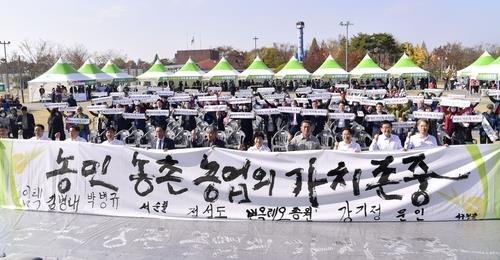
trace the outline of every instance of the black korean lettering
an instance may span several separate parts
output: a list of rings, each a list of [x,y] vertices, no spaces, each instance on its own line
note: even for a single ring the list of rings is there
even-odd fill
[[[370,190],[376,188],[377,195],[383,199],[388,200],[402,200],[402,195],[393,194],[389,195],[384,192],[383,186],[393,184],[398,184],[400,181],[389,181],[389,177],[391,173],[395,173],[397,168],[388,167],[394,160],[393,156],[388,156],[383,160],[372,160],[371,163],[373,165],[378,165],[378,167],[372,171],[373,176],[376,177],[381,173],[381,176],[376,184],[367,184],[366,190]]]
[[[133,167],[138,167],[139,173],[136,175],[131,174],[129,177],[130,182],[131,181],[136,181],[134,188],[135,191],[138,195],[143,197],[147,195],[153,191],[154,187],[152,181],[152,177],[149,177],[145,172],[144,166],[151,161],[148,160],[138,159],[138,152],[134,152],[132,162]],[[139,190],[139,186],[140,186],[142,182],[145,182],[147,186],[145,190]]]
[[[314,165],[317,159],[312,157],[309,161],[308,176],[308,183],[309,199],[312,207],[316,207],[315,208],[319,206],[315,189],[316,187],[327,183],[327,179],[325,178],[318,179],[314,176],[316,172]]]
[[[270,178],[264,181],[264,179],[266,176],[266,171],[260,167],[253,171],[253,179],[257,180],[259,182],[254,185],[253,190],[258,190],[265,186],[269,185],[269,196],[272,196],[272,191],[273,191],[276,173],[274,169],[269,171]]]
[[[187,191],[189,189],[185,188],[182,188],[178,190],[174,190],[174,189],[170,183],[168,183],[170,181],[179,183],[182,181],[182,177],[176,176],[173,175],[176,173],[182,174],[183,170],[180,168],[175,166],[175,164],[178,164],[178,161],[173,159],[171,155],[167,155],[165,159],[159,160],[156,161],[156,163],[161,165],[159,171],[163,173],[164,169],[168,169],[167,173],[163,176],[159,177],[156,178],[156,183],[159,184],[164,183],[162,182],[167,182],[167,184],[169,193],[174,195],[178,195],[183,193]]]
[[[82,164],[81,173],[82,171],[82,176],[87,177],[91,175],[93,175],[90,181],[89,182],[91,187],[97,186],[101,186],[110,189],[114,191],[118,191],[118,187],[100,180],[96,180],[94,179],[97,172],[97,169],[100,165],[100,163],[96,161],[92,160],[85,160]],[[111,156],[107,155],[106,155],[102,165],[101,172],[102,175],[106,175],[108,167],[111,161]]]
[[[61,168],[51,171],[47,172],[46,174],[46,178],[48,179],[55,176],[67,174],[65,173],[71,173],[75,174],[78,172],[74,169],[70,169],[69,166],[69,162],[70,160],[74,160],[74,156],[73,155],[65,157],[62,156],[64,152],[62,148],[59,148],[58,155],[56,161],[57,164],[62,164]],[[70,190],[71,186],[71,182],[68,178],[64,178],[58,183],[57,188],[58,186],[58,191],[63,194]]]
[[[251,162],[247,159],[245,163],[241,169],[235,169],[237,168],[231,166],[227,166],[222,169],[222,177],[225,182],[229,182],[239,177],[239,176],[243,176],[244,179],[247,179],[248,171],[251,164]]]

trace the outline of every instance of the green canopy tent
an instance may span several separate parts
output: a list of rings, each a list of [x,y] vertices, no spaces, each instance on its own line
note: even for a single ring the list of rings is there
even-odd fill
[[[493,62],[486,66],[482,72],[478,74],[477,79],[480,80],[484,80],[497,81],[497,89],[500,88],[500,57],[496,58]]]
[[[427,77],[429,76],[429,72],[417,66],[409,56],[404,53],[400,59],[389,69],[386,71],[393,77],[399,78],[420,77]]]
[[[240,79],[247,80],[268,80],[273,78],[274,74],[274,73],[262,60],[259,56],[256,56],[256,57],[246,70],[243,71],[239,76]]]
[[[278,79],[287,80],[304,79],[308,79],[311,77],[311,73],[306,70],[301,62],[296,59],[293,55],[288,62],[286,64],[280,71],[275,74],[275,78]]]
[[[167,71],[165,67],[160,61],[161,60],[156,60],[154,64],[144,73],[138,76],[137,77],[138,80],[142,82],[148,81],[153,82],[157,82],[161,81],[165,79],[172,74],[168,72]]]
[[[349,72],[351,78],[386,78],[390,75],[386,71],[382,69],[373,61],[369,55],[370,54],[366,54],[364,57],[356,67]]]
[[[136,79],[132,76],[124,72],[116,65],[110,60],[108,60],[108,61],[104,66],[102,69],[103,72],[109,75],[113,78],[113,82],[130,82],[135,80]]]
[[[98,82],[110,82],[114,79],[111,76],[105,73],[95,65],[95,64],[91,59],[87,59],[83,65],[77,71],[92,79],[97,81]]]
[[[205,74],[191,58],[189,58],[183,66],[177,71],[172,75],[168,76],[169,81],[170,80],[177,81],[194,81],[201,80],[204,74]]]
[[[49,70],[36,78],[28,82],[29,85],[28,90],[29,101],[31,102],[40,101],[41,99],[39,92],[40,88],[44,88],[46,93],[50,93],[49,90],[51,89],[46,89],[45,86],[54,86],[58,84],[67,85],[65,86],[74,85],[78,85],[91,84],[96,82],[95,80],[90,78],[79,72],[68,63],[61,57],[57,61]]]
[[[468,77],[472,79],[477,79],[477,76],[482,73],[485,73],[486,67],[490,64],[495,60],[486,50],[479,58],[475,60],[472,64],[461,70],[457,71],[457,76],[460,77]]]
[[[219,62],[218,62],[214,68],[204,75],[203,76],[203,80],[208,81],[213,81],[232,80],[236,80],[239,75],[239,72],[235,70],[227,60],[223,57],[222,58]]]
[[[349,73],[340,67],[340,66],[336,61],[330,54],[318,69],[312,74],[312,78],[317,79],[346,79],[349,77]]]

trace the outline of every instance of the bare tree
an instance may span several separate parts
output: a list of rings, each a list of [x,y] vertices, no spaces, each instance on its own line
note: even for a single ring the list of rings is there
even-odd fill
[[[71,47],[70,47],[66,49],[64,57],[65,57],[66,61],[70,63],[77,69],[83,65],[84,63],[90,56],[86,47],[80,44],[78,44]]]
[[[33,77],[38,75],[44,72],[50,68],[62,54],[62,46],[40,39],[36,41],[25,40],[19,44],[20,55],[21,55],[26,63],[26,69],[29,74]]]

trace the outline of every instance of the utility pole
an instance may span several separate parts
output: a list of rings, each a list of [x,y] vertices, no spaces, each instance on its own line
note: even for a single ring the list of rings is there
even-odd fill
[[[346,28],[346,35],[345,58],[345,70],[348,71],[348,50],[349,32],[349,26],[354,25],[354,24],[349,21],[343,22],[342,20],[340,23],[340,26],[345,26]]]
[[[252,39],[254,40],[254,49],[256,54],[256,58],[258,56],[257,45],[257,40],[260,39],[256,36],[255,35]]]
[[[24,102],[24,94],[23,90],[24,86],[23,87],[22,73],[23,71],[21,65],[21,56],[18,56],[18,62],[19,72],[18,70],[19,76],[19,84],[21,91],[22,103],[24,104],[25,100]]]
[[[0,44],[2,44],[4,48],[4,55],[5,69],[6,79],[5,86],[7,87],[7,91],[11,92],[10,91],[10,86],[8,80],[9,82],[8,73],[7,57],[6,54],[6,45],[8,45],[12,42],[8,41],[0,41]]]

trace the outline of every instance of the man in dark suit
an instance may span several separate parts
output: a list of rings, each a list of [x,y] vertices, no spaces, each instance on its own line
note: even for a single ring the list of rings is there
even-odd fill
[[[193,139],[192,146],[195,147],[214,147],[225,148],[225,142],[217,138],[217,133],[216,129],[212,126],[208,126],[206,129],[207,135],[207,139],[204,140],[200,143],[196,142],[196,140],[194,139],[196,135],[193,135]]]
[[[161,127],[156,127],[155,130],[155,137],[152,141],[151,144],[151,148],[154,149],[160,149],[164,150],[169,149],[167,150],[175,149],[175,144],[173,140],[165,136],[165,130]]]
[[[20,129],[22,129],[23,133],[23,139],[29,139],[34,136],[34,132],[35,122],[34,117],[32,114],[27,112],[27,107],[23,106],[21,110],[22,114],[18,116],[16,121]]]

